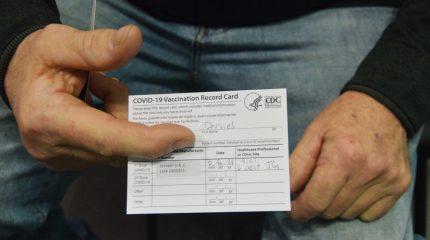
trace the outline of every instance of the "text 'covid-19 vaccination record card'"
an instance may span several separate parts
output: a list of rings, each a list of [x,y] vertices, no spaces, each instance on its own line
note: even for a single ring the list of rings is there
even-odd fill
[[[286,89],[209,92],[151,95],[137,95],[129,96],[129,121],[150,125],[165,123],[174,123],[186,126],[195,132],[196,141],[193,147],[181,149],[152,161],[143,161],[139,158],[129,157],[127,188],[127,214],[176,213],[220,212],[269,211],[290,211],[290,195]]]

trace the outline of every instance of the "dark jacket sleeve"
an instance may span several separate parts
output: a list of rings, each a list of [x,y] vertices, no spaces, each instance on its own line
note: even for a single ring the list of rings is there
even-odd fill
[[[385,30],[382,36],[373,49],[360,65],[355,75],[345,86],[342,91],[353,90],[364,92],[381,102],[387,107],[396,115],[403,125],[410,138],[426,121],[430,120],[430,0],[406,0],[400,8],[398,15],[391,25]]]
[[[19,43],[29,34],[51,23],[60,23],[59,14],[54,0],[0,0],[0,90],[1,96],[6,104],[8,105],[8,101],[4,89],[4,80],[9,63]]]

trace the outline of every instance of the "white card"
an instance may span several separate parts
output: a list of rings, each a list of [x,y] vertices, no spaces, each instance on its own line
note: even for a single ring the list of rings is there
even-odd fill
[[[134,95],[129,97],[129,121],[152,125],[163,123],[177,123],[192,129],[196,137],[196,141],[193,147],[181,149],[154,161],[142,161],[135,157],[129,157],[127,187],[127,214],[172,213],[265,211],[290,211],[290,194],[286,89],[230,91],[151,95]]]

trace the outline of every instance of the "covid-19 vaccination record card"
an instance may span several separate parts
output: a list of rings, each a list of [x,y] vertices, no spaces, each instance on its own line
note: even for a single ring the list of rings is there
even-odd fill
[[[215,212],[274,211],[290,211],[290,193],[286,89],[266,89],[260,90],[208,92],[150,95],[129,95],[129,121],[150,125],[169,123],[184,125],[193,131],[196,137],[195,146],[177,150],[156,160],[144,161],[136,157],[129,157],[127,183],[127,214],[180,213]]]

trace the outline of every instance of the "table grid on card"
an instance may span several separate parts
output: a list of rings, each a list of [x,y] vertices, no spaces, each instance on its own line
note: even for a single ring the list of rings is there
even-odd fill
[[[285,171],[287,160],[283,155],[283,144],[276,144],[272,145],[226,146],[219,147],[213,146],[191,148],[196,152],[188,157],[176,159],[163,159],[162,161],[134,162],[129,170],[134,179],[130,179],[129,193],[131,197],[129,208],[133,209],[146,208],[214,206],[280,205],[284,204],[288,189],[283,189],[282,186],[286,184],[284,176],[281,172]],[[179,174],[177,178],[171,177],[172,173],[168,172],[170,177],[163,177],[163,172],[167,169],[160,169],[160,164],[164,164],[168,170],[177,170],[183,169],[184,175]],[[199,165],[198,171],[193,171],[192,167],[187,166]]]

